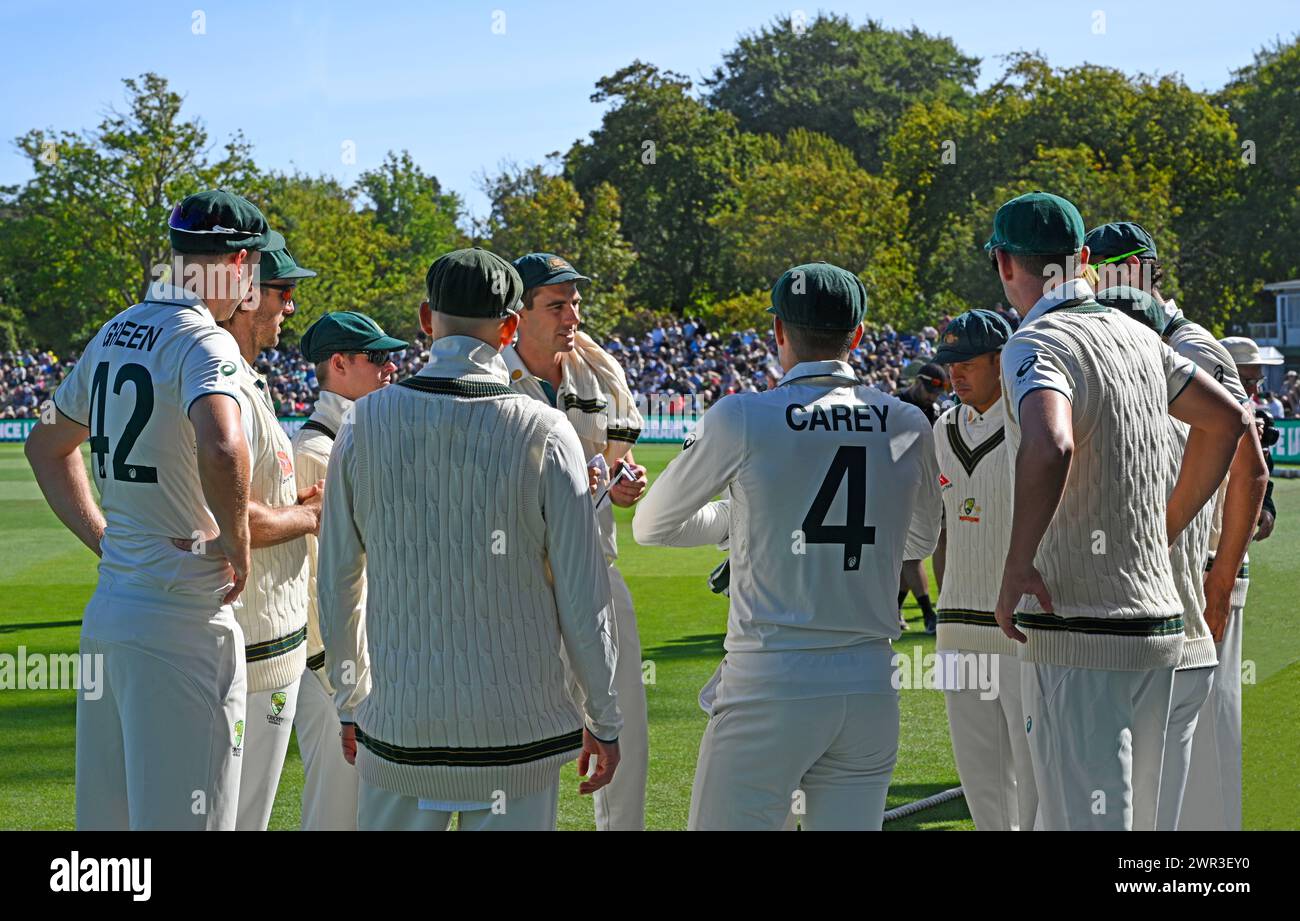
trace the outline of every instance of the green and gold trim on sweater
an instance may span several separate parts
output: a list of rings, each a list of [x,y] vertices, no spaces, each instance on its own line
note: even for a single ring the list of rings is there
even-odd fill
[[[937,624],[959,624],[973,626],[990,627],[999,628],[993,612],[986,612],[957,609],[940,609],[936,611]]]
[[[1015,622],[1019,627],[1103,636],[1150,637],[1180,636],[1185,632],[1182,614],[1164,617],[1114,618],[1074,617],[1067,618],[1048,613],[1019,612],[1015,614]]]
[[[379,757],[387,761],[399,764],[426,766],[491,767],[526,764],[581,749],[583,742],[582,729],[569,734],[522,744],[496,747],[466,748],[411,748],[392,745],[369,736],[358,726],[356,730],[357,742]]]
[[[296,631],[286,636],[268,641],[251,645],[245,647],[246,662],[250,663],[274,658],[293,651],[307,641],[307,629],[305,625]]]
[[[960,433],[958,425],[954,417],[946,425],[950,447],[968,476],[972,475],[981,460],[995,450],[1005,439],[1005,428],[1000,428],[981,443],[973,448],[967,445]]]
[[[634,444],[638,441],[641,430],[634,428],[628,428],[608,427],[606,433],[608,440],[625,442],[630,444]]]
[[[468,398],[482,398],[520,395],[509,387],[500,383],[484,381],[473,381],[457,378],[441,378],[417,375],[399,381],[398,385],[422,392]]]

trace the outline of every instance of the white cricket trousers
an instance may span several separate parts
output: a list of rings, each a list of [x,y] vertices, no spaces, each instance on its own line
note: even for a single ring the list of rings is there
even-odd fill
[[[1201,709],[1193,739],[1191,760],[1178,830],[1242,830],[1242,765],[1241,664],[1244,608],[1232,607],[1223,640],[1216,645],[1219,661],[1211,689]]]
[[[265,831],[268,827],[282,770],[291,736],[300,680],[300,675],[283,687],[248,693],[246,706],[247,722],[236,829],[240,831]]]
[[[358,804],[358,828],[362,831],[448,831],[454,812],[421,808],[419,798],[402,795],[370,784],[363,779],[359,781]],[[459,811],[458,831],[556,831],[559,778],[558,769],[554,780],[545,790],[505,801],[499,813],[489,809]]]
[[[648,773],[648,724],[646,692],[643,679],[641,647],[633,602],[624,579],[616,566],[610,565],[609,572],[617,637],[617,654],[614,683],[618,704],[625,723],[619,737],[620,761],[613,781],[593,794],[596,829],[604,831],[632,831],[645,829],[645,802]]]
[[[716,705],[702,739],[692,794],[688,826],[689,830],[782,830],[793,811],[804,830],[881,830],[886,798],[898,750],[899,710],[897,693],[865,693],[801,699],[774,699]]]
[[[85,609],[79,652],[102,657],[102,680],[95,700],[79,689],[76,712],[76,827],[80,830],[234,830],[240,783],[245,701],[244,637],[229,606],[197,607],[193,600],[99,587]]]
[[[301,830],[353,831],[357,829],[358,778],[356,768],[348,763],[342,754],[341,725],[332,696],[328,693],[319,673],[307,667],[300,680],[294,724],[304,768],[304,784],[302,794]]]
[[[1191,760],[1194,735],[1200,711],[1211,691],[1216,671],[1215,667],[1175,670],[1156,823],[1156,829],[1160,831],[1173,831],[1178,828]]]
[[[963,655],[981,655],[990,657],[989,668],[997,670],[996,696],[986,699],[987,692],[977,688],[945,689],[945,700],[954,754],[966,802],[978,831],[1033,830],[1037,805],[1037,796],[1021,698],[1021,663],[1015,656],[980,653],[959,653]]]
[[[1022,698],[1038,800],[1036,828],[1043,830],[1154,830],[1173,679],[1173,668],[1127,671],[1067,667],[1022,661]]]

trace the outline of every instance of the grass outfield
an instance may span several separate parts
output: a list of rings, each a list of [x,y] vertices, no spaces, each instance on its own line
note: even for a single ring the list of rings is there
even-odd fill
[[[645,659],[654,663],[654,683],[648,686],[651,756],[647,810],[650,829],[684,829],[697,750],[706,720],[695,697],[721,657],[726,615],[726,600],[708,593],[704,577],[723,555],[712,548],[690,550],[641,548],[630,539],[630,512],[619,508],[621,565],[635,601]],[[1300,481],[1279,480],[1275,491],[1281,519],[1271,540],[1252,546],[1252,582],[1247,611],[1244,658],[1255,665],[1254,681],[1244,691],[1245,825],[1252,829],[1300,829],[1300,733],[1300,637],[1293,614],[1300,543]],[[95,581],[94,557],[60,526],[44,502],[17,445],[0,445],[0,652],[75,652],[81,613]],[[74,827],[74,691],[0,691],[0,722],[6,743],[0,747],[0,829],[66,829]],[[899,759],[889,797],[891,807],[958,785],[940,691],[915,690],[901,694],[902,728]],[[295,744],[290,747],[271,824],[272,829],[297,828],[303,767]],[[973,829],[963,801],[958,800],[886,826],[891,829]],[[560,805],[561,829],[593,829],[591,803],[576,794],[577,777],[571,765],[564,773]],[[915,628],[895,645],[902,651],[933,651],[933,640],[920,632],[920,615],[913,602],[907,613]],[[654,477],[677,451],[676,446],[645,445],[635,452]]]

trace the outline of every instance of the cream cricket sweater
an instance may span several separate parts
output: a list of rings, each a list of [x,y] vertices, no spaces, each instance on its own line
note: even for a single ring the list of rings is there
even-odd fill
[[[251,550],[252,569],[244,592],[234,606],[235,616],[245,636],[248,693],[281,688],[300,677],[306,662],[307,579],[308,575],[306,539],[302,537],[275,545]],[[249,443],[251,464],[250,499],[274,508],[297,504],[298,495],[291,442],[278,421],[268,395],[264,378],[245,362],[237,380],[244,398],[243,426]]]
[[[1032,595],[1019,605],[1016,621],[1029,640],[1020,652],[1026,660],[1070,667],[1129,670],[1176,667],[1185,640],[1181,604],[1173,580],[1164,523],[1172,446],[1166,409],[1192,377],[1195,365],[1172,352],[1153,332],[1096,303],[1087,284],[1078,279],[1061,286],[1035,305],[1003,351],[1002,368],[1007,415],[1008,453],[1013,473],[1021,439],[1019,408],[1025,396],[1044,387],[1064,394],[1072,402],[1074,452],[1060,504],[1040,543],[1034,561],[1052,596],[1054,613],[1045,613]]]
[[[477,339],[455,336],[434,341],[429,363],[418,375],[362,398],[354,406],[354,422],[340,430],[328,468],[318,576],[321,633],[341,719],[357,723],[358,772],[367,782],[410,797],[486,803],[500,789],[509,797],[533,793],[554,782],[559,765],[578,756],[584,722],[566,690],[564,654],[585,694],[586,726],[597,738],[614,739],[622,727],[612,685],[615,657],[610,588],[580,445],[563,414],[509,388],[504,364],[496,351]],[[357,603],[363,570],[367,594],[364,618],[370,669],[370,693],[349,686],[347,669],[359,656]]]
[[[334,442],[345,419],[350,419],[353,402],[331,391],[321,390],[312,415],[293,437],[294,459],[298,479],[303,486],[312,484],[325,477]],[[329,693],[335,692],[324,671],[324,648],[320,633],[317,602],[318,540],[315,535],[306,535],[309,560],[307,642],[307,667],[317,672]],[[364,612],[364,582],[357,611]],[[369,667],[364,659],[359,664],[359,671],[364,673]],[[364,648],[364,631],[361,646]],[[364,620],[360,627],[364,630]]]
[[[1011,479],[1005,445],[1005,410],[1001,399],[981,415],[971,406],[957,405],[944,412],[935,423],[934,430],[947,543],[944,579],[937,606],[937,649],[1018,655],[1018,645],[997,626],[994,614],[1010,537],[1012,504]]]
[[[1216,522],[1221,523],[1227,480],[1201,510],[1170,550],[1176,584],[1185,609],[1186,641],[1179,668],[1195,668],[1217,665],[1218,659],[1213,638],[1205,621],[1204,576],[1210,551],[1212,534],[1217,547]],[[1169,336],[1169,345],[1180,355],[1192,361],[1203,371],[1216,379],[1240,404],[1249,402],[1238,376],[1232,358],[1218,341],[1200,325],[1184,319]],[[1185,449],[1189,428],[1182,423],[1171,419],[1175,436],[1177,462],[1172,473],[1176,477]],[[1246,580],[1239,578],[1234,586],[1231,605],[1244,605]]]

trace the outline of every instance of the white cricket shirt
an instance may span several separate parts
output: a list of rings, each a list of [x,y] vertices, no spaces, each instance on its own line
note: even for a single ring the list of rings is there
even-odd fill
[[[234,338],[218,326],[203,301],[171,285],[154,285],[147,300],[118,314],[96,333],[54,396],[55,407],[66,417],[90,429],[91,472],[100,493],[106,526],[98,568],[101,584],[125,584],[212,607],[230,587],[224,562],[175,548],[172,538],[188,539],[217,532],[216,522],[204,499],[198,472],[195,432],[187,414],[192,404],[203,396],[218,395],[235,399],[246,413],[236,380],[243,362]]]
[[[766,697],[800,698],[846,693],[893,693],[890,639],[899,636],[895,595],[902,561],[930,556],[937,542],[942,514],[932,432],[921,410],[859,382],[846,362],[799,363],[770,392],[729,395],[711,407],[639,505],[632,525],[635,538],[642,544],[681,545],[730,541],[730,612],[725,645],[728,655],[718,696],[719,703]],[[729,513],[714,497],[725,491],[730,499]]]

